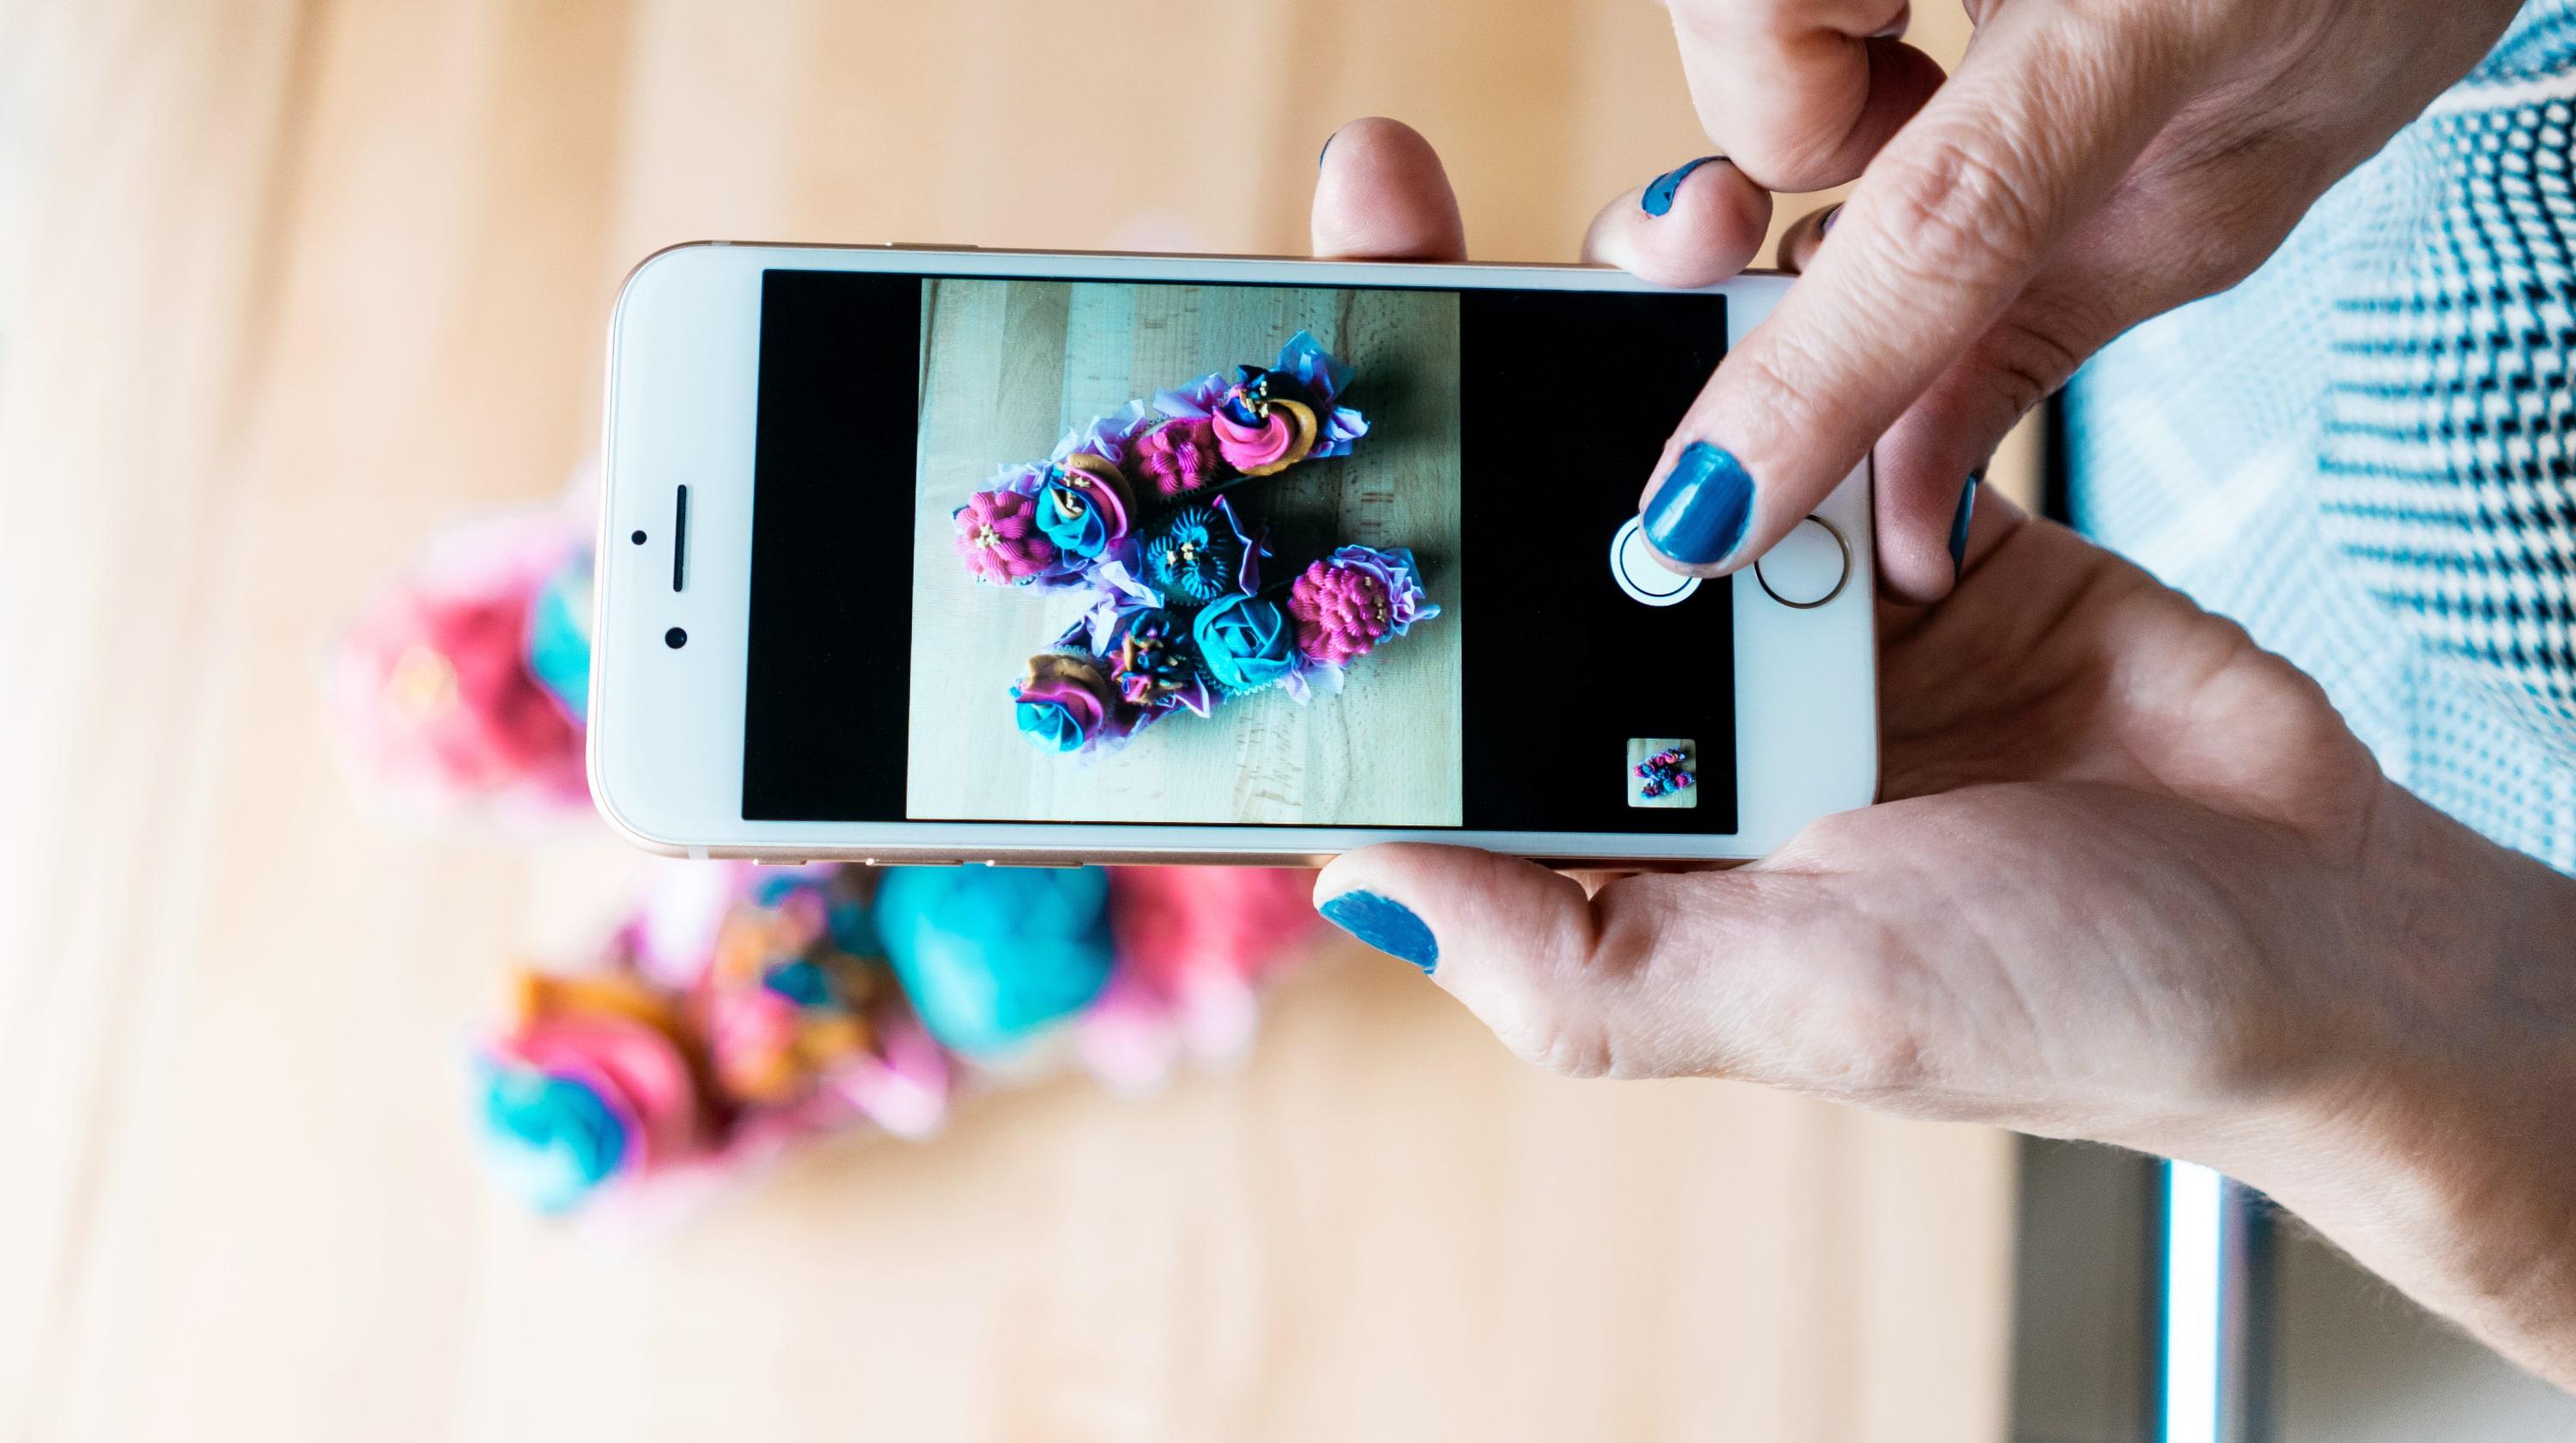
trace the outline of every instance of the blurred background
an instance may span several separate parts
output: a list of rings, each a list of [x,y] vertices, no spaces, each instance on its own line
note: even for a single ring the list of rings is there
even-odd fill
[[[333,629],[445,522],[556,496],[597,444],[604,325],[621,276],[650,250],[699,238],[1298,253],[1316,151],[1344,119],[1395,114],[1443,148],[1482,259],[1569,260],[1597,203],[1703,152],[1660,8],[1646,0],[1314,0],[1298,5],[411,0],[0,0],[0,1156],[0,1427],[26,1438],[1017,1438],[1612,1437],[1913,1440],[2135,1438],[2144,1426],[2142,1172],[2104,1153],[2028,1151],[2002,1133],[1895,1122],[1725,1084],[1573,1084],[1526,1070],[1409,968],[1336,946],[1276,992],[1249,1060],[1134,1103],[1067,1076],[976,1101],[930,1144],[855,1139],[804,1150],[673,1230],[609,1239],[532,1219],[478,1173],[463,1058],[513,959],[561,952],[613,917],[641,862],[592,831],[526,842],[409,825],[366,801],[330,759],[319,663]],[[2576,1416],[2309,1249],[2281,1286],[2281,1317],[2325,1320],[2282,1339],[2284,1437],[2438,1437],[2477,1396],[2528,1437],[2576,1436]],[[1916,36],[1954,56],[1964,22],[1927,4]],[[2039,448],[2026,440],[2002,475],[2028,492]]]

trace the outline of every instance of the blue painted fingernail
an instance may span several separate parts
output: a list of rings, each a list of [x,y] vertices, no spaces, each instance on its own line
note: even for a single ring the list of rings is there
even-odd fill
[[[1825,212],[1819,223],[1818,234],[1820,239],[1829,233],[1838,219],[1843,206],[1838,203]]]
[[[1414,912],[1391,899],[1366,891],[1350,891],[1326,900],[1317,907],[1322,916],[1360,941],[1420,968],[1426,975],[1434,971],[1438,958],[1438,946],[1432,933]]]
[[[1953,564],[1955,578],[1963,567],[1966,547],[1976,498],[1982,478],[1980,474],[1972,473],[1962,491],[1950,529],[1948,551]]]
[[[1666,215],[1671,208],[1680,186],[1695,170],[1713,161],[1722,160],[1718,155],[1695,159],[1680,167],[1657,178],[1646,187],[1641,197],[1641,207],[1649,216],[1660,217]]]
[[[1643,512],[1643,532],[1655,548],[1671,559],[1693,565],[1713,564],[1731,555],[1746,534],[1754,497],[1754,480],[1733,454],[1702,441],[1687,447]]]
[[[1317,164],[1320,171],[1334,139],[1338,136],[1338,130],[1328,135],[1323,147],[1319,151]]]

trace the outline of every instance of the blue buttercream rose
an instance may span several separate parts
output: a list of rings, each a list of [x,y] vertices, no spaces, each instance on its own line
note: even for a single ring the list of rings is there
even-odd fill
[[[1079,751],[1089,738],[1090,730],[1072,706],[1059,699],[1034,699],[1022,697],[1015,702],[1016,723],[1019,730],[1029,736],[1033,745],[1059,754]]]
[[[1016,725],[1037,747],[1063,754],[1080,751],[1102,733],[1110,718],[1112,692],[1109,681],[1092,660],[1057,654],[1043,654],[1032,659],[1030,672],[1012,690]]]
[[[983,1056],[1009,1052],[1043,1028],[1079,1010],[1101,991],[1112,971],[1108,874],[1096,868],[1058,869],[966,868],[889,868],[873,909],[885,953],[923,1025],[939,1042],[960,1053]]]
[[[1111,539],[1109,522],[1087,496],[1059,482],[1047,484],[1038,497],[1037,510],[1041,530],[1064,552],[1086,558],[1096,558],[1106,550]]]
[[[1197,613],[1192,633],[1205,668],[1221,688],[1232,695],[1255,691],[1286,679],[1298,664],[1293,627],[1279,605],[1258,597],[1240,595],[1219,599]]]
[[[1076,454],[1049,466],[1036,498],[1035,513],[1041,531],[1065,554],[1097,560],[1129,534],[1129,509],[1124,478],[1114,465],[1098,455]]]

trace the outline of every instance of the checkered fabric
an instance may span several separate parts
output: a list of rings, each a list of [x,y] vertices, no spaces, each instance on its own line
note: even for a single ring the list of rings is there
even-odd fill
[[[2321,201],[2270,263],[2235,289],[2138,327],[2086,366],[2066,395],[2074,521],[2316,676],[2393,777],[2485,835],[2576,872],[2576,187],[2571,187],[2571,132],[2576,132],[2576,0],[2533,0],[2482,66]]]

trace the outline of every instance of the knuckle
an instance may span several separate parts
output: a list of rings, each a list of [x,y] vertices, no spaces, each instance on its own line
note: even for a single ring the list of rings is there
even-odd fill
[[[1855,959],[1854,965],[1829,981],[1821,981],[1809,996],[1811,1008],[1798,1035],[1799,1066],[1808,1084],[1831,1096],[1890,1104],[1923,1094],[1936,1078],[1922,1025],[1925,1009],[1916,995],[1928,974],[1915,965],[1905,939],[1896,928],[1867,915],[1849,914],[1837,921],[1827,954]]]
[[[1862,1099],[1886,1099],[1910,1096],[1923,1091],[1929,1075],[1925,1051],[1916,1031],[1887,1006],[1847,1007],[1838,1049],[1824,1075],[1837,1093]]]
[[[1806,330],[1781,329],[1762,335],[1759,344],[1744,347],[1726,357],[1718,373],[1735,395],[1756,398],[1744,420],[1760,430],[1748,440],[1772,440],[1793,451],[1817,437],[1833,434],[1843,420],[1836,404],[1844,394],[1851,372],[1824,347],[1838,343],[1839,337],[1817,336]]]
[[[1612,1075],[1616,1058],[1608,1029],[1597,1012],[1554,987],[1535,987],[1512,1008],[1508,1020],[1494,1029],[1498,1040],[1519,1060],[1560,1076],[1588,1080]]]
[[[1655,953],[1650,929],[1614,925],[1552,958],[1544,959],[1521,979],[1508,1025],[1496,1029],[1499,1039],[1520,1059],[1566,1078],[1585,1079],[1663,1075],[1648,1048],[1640,1048],[1625,1024],[1635,1013],[1631,1000]]]
[[[1885,262],[1906,285],[1945,287],[1981,282],[1991,285],[2028,269],[2049,238],[2051,207],[2033,174],[2038,168],[2004,158],[1989,139],[1962,135],[1929,138],[1930,143],[1888,160],[1882,173],[1850,203],[1856,209],[1867,205],[1871,230],[1894,241]]]
[[[1729,156],[1743,173],[1771,192],[1801,193],[1821,190],[1851,180],[1850,137],[1826,127],[1755,122],[1730,139]]]
[[[1522,1056],[1555,1075],[1578,1080],[1594,1080],[1618,1075],[1617,1053],[1611,1044],[1610,1034],[1597,1015],[1562,1011],[1540,1045]]]

